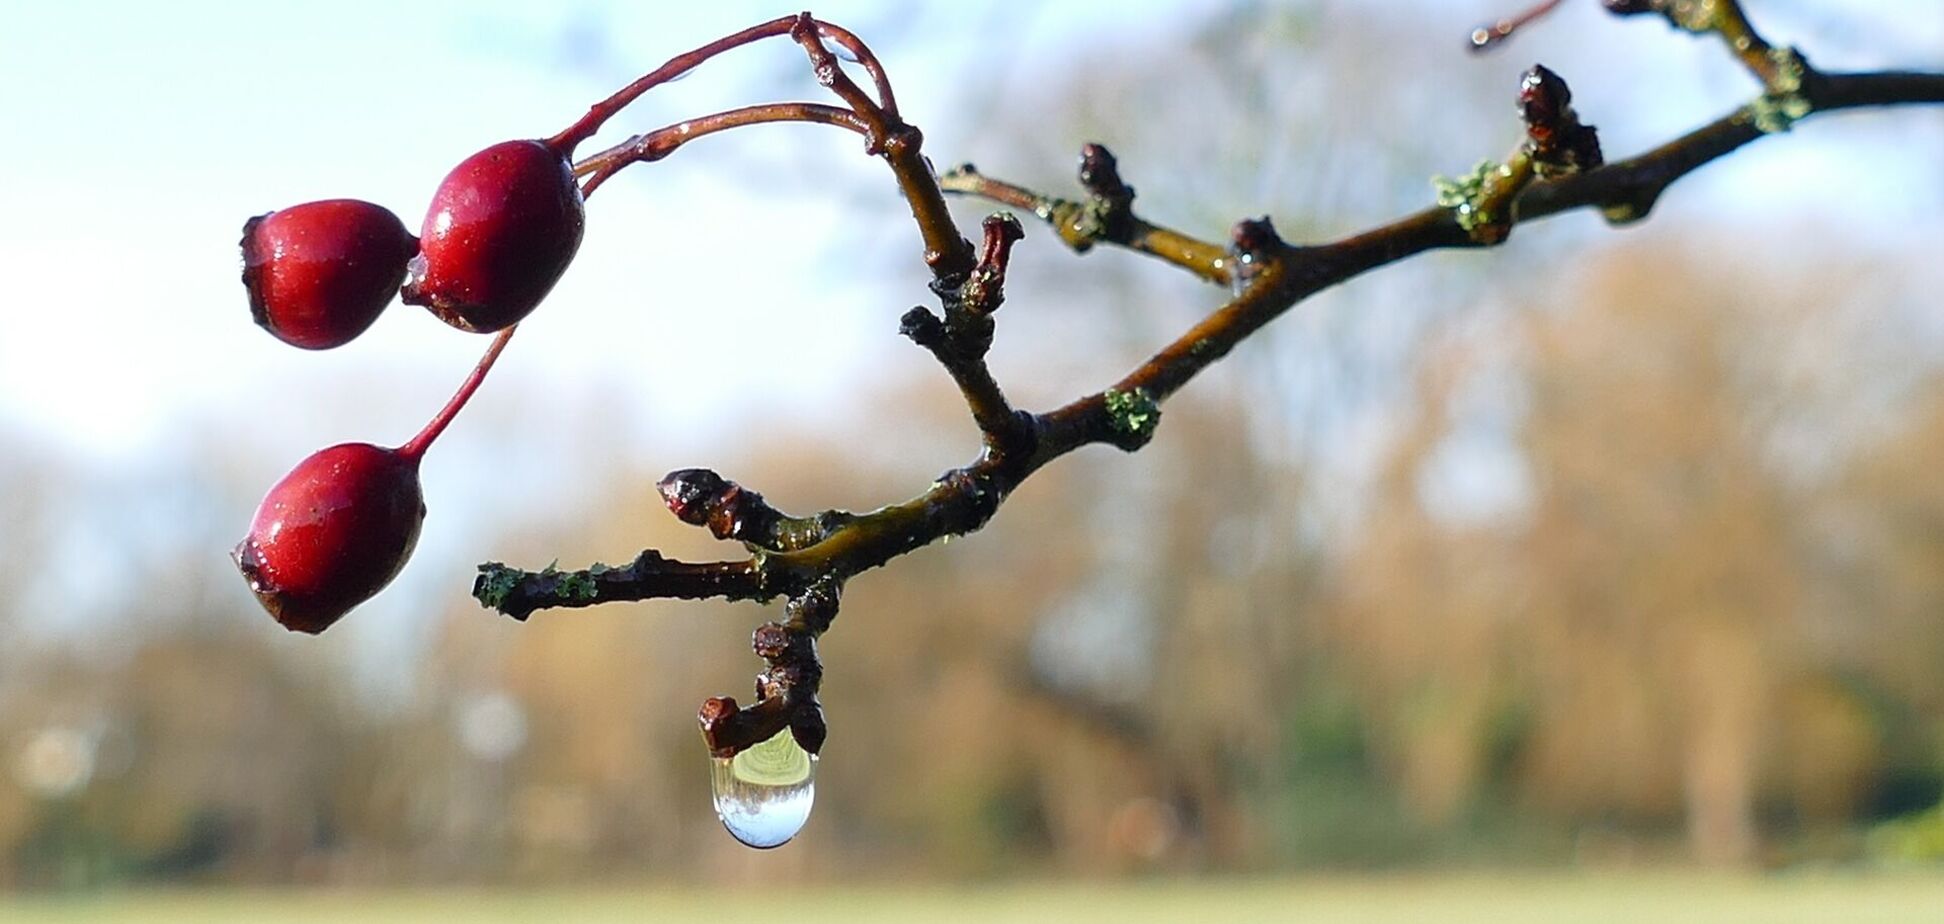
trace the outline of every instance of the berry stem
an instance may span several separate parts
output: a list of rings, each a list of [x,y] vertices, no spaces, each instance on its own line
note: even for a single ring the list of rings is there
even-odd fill
[[[414,462],[418,461],[430,444],[438,438],[466,404],[479,387],[517,328],[517,325],[505,329],[498,334],[460,387],[433,419],[409,441],[397,450],[400,455]]]
[[[666,157],[682,145],[699,137],[737,127],[774,122],[804,122],[837,126],[869,137],[870,132],[863,120],[849,109],[807,102],[787,102],[749,106],[690,119],[633,137],[573,164],[575,175],[588,177],[582,189],[583,198],[589,196],[616,172],[633,163],[655,161]]]
[[[792,15],[765,22],[711,42],[675,57],[595,105],[580,119],[546,142],[564,156],[571,157],[574,148],[598,131],[605,122],[648,90],[658,85],[680,77],[709,59],[734,48],[766,38],[788,34],[797,17]]]
[[[613,116],[654,86],[679,78],[709,59],[735,48],[767,38],[792,34],[800,16],[792,15],[761,23],[676,56],[595,105],[580,119],[545,142],[570,160],[575,148],[594,134]],[[897,109],[888,76],[877,57],[857,36],[845,29],[828,23],[816,22],[817,31],[843,48],[870,74],[878,94],[881,108],[895,118]]]

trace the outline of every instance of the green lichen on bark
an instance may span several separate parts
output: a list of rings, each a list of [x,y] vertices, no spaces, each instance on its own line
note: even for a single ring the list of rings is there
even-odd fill
[[[1492,160],[1482,160],[1470,172],[1454,177],[1438,175],[1431,178],[1436,193],[1438,206],[1452,210],[1461,228],[1469,233],[1496,219],[1480,204],[1489,181],[1504,171],[1504,165]]]
[[[1145,389],[1137,387],[1129,392],[1111,388],[1104,393],[1105,408],[1115,431],[1144,441],[1150,437],[1158,423],[1161,411],[1158,404]]]
[[[564,598],[582,602],[591,601],[598,592],[594,579],[586,572],[571,572],[558,575],[557,593]]]
[[[522,577],[522,572],[497,562],[489,562],[479,566],[479,574],[472,594],[483,606],[497,610],[501,610],[508,597],[518,586]]]

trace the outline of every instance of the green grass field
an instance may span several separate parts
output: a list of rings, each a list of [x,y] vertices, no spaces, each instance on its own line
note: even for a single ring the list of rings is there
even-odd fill
[[[1803,875],[1748,877],[1681,875],[1591,876],[1385,876],[1145,883],[914,889],[812,889],[800,894],[743,898],[698,890],[468,891],[123,892],[84,897],[0,897],[0,921],[16,924],[51,922],[143,922],[149,924],[244,922],[541,922],[708,921],[712,924],[789,921],[793,924],[893,922],[1223,922],[1353,921],[1368,924],[1387,922],[1846,922],[1944,922],[1944,873],[1891,876]]]

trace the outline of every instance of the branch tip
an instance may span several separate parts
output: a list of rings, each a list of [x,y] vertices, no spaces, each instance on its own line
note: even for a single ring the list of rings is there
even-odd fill
[[[707,525],[711,508],[720,505],[722,496],[732,485],[711,469],[689,468],[671,472],[658,482],[657,487],[667,507],[679,520],[690,525]]]
[[[918,346],[935,351],[945,338],[945,329],[944,322],[928,309],[922,306],[915,306],[904,314],[900,320],[899,333],[909,339]]]
[[[742,541],[747,547],[772,552],[793,552],[817,544],[855,518],[852,514],[831,510],[807,517],[790,517],[767,502],[761,494],[735,483],[706,468],[689,468],[668,473],[656,486],[669,510],[685,524],[707,527],[716,539]]]
[[[1134,199],[1134,190],[1124,182],[1119,173],[1117,159],[1108,148],[1098,143],[1090,142],[1082,146],[1079,158],[1078,179],[1083,188],[1093,196],[1116,201],[1124,207]]]
[[[1548,178],[1594,169],[1604,164],[1604,157],[1595,127],[1583,124],[1571,105],[1572,93],[1566,82],[1555,73],[1542,65],[1536,64],[1522,76],[1518,98],[1518,110],[1527,127],[1527,139],[1524,149],[1530,156],[1537,176]]]
[[[1003,289],[1013,244],[1024,237],[1024,230],[1017,218],[1009,212],[1000,212],[988,216],[982,223],[984,236],[979,263],[961,288],[957,301],[969,314],[986,317],[996,311],[1003,301]],[[947,298],[948,314],[953,300]],[[990,331],[984,331],[985,337],[989,341]]]

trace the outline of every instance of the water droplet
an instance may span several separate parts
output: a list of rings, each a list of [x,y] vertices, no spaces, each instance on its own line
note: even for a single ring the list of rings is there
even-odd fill
[[[1229,263],[1229,281],[1232,294],[1239,297],[1246,291],[1255,271],[1253,255],[1246,253],[1233,253]]]
[[[787,728],[766,741],[746,749],[731,758],[713,760],[712,783],[715,810],[728,832],[743,844],[760,849],[774,848],[792,839],[806,822],[813,804],[816,757],[799,746]]]

